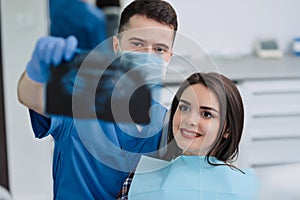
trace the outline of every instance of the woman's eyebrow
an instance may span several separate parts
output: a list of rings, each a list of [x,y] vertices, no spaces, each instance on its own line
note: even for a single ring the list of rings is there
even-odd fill
[[[186,100],[182,99],[180,99],[179,102],[186,103],[184,104],[191,105],[191,103]]]
[[[219,113],[215,108],[206,106],[200,106],[201,109],[207,110],[211,110],[216,112]]]
[[[200,109],[209,110],[216,111],[214,112],[218,113],[220,112],[216,109],[212,107],[206,106],[200,106]],[[191,104],[189,101],[183,99],[181,99],[178,101],[188,105],[192,105]]]

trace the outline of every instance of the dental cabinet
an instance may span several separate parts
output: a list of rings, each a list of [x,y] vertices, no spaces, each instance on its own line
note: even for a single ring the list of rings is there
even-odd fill
[[[281,59],[261,59],[257,57],[248,55],[240,58],[230,59],[212,58],[212,61],[207,59],[201,59],[194,61],[194,65],[198,66],[200,70],[205,72],[212,71],[220,72],[233,80],[237,85],[241,93],[244,102],[245,110],[245,123],[243,135],[240,147],[240,152],[238,161],[238,165],[244,167],[253,167],[259,176],[263,176],[265,172],[270,167],[300,162],[300,62],[300,57],[286,55]],[[161,102],[169,108],[172,99],[181,82],[196,70],[188,68],[184,69],[179,62],[173,61],[170,65],[170,69],[167,74],[166,80],[161,91]],[[206,68],[213,63],[215,65],[212,69]]]

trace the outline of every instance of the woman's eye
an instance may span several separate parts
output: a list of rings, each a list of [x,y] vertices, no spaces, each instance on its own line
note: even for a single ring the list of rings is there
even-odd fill
[[[210,112],[206,111],[205,110],[202,114],[203,117],[206,118],[213,118],[213,116]]]
[[[188,106],[184,105],[179,105],[179,110],[185,112],[190,110],[190,108]]]

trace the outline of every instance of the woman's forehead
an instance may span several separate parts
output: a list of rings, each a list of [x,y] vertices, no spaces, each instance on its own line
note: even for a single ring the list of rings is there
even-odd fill
[[[191,101],[193,101],[189,103],[196,103],[200,105],[206,104],[204,105],[210,105],[218,108],[219,107],[219,103],[218,99],[215,94],[215,93],[205,86],[201,84],[193,84],[195,85],[188,86],[184,91],[180,99],[183,99]]]

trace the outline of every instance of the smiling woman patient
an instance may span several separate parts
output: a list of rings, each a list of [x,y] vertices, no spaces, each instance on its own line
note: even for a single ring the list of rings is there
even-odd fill
[[[242,99],[238,90],[234,83],[226,77],[217,73],[195,73],[182,83],[175,96],[172,102],[170,113],[170,120],[168,130],[168,144],[166,148],[166,153],[159,159],[147,157],[142,157],[135,172],[130,175],[124,183],[122,190],[120,192],[119,199],[203,199],[208,200],[212,199],[233,200],[231,199],[252,200],[258,198],[258,181],[252,169],[239,169],[232,164],[237,157],[239,144],[242,135],[244,120],[244,111]]]

